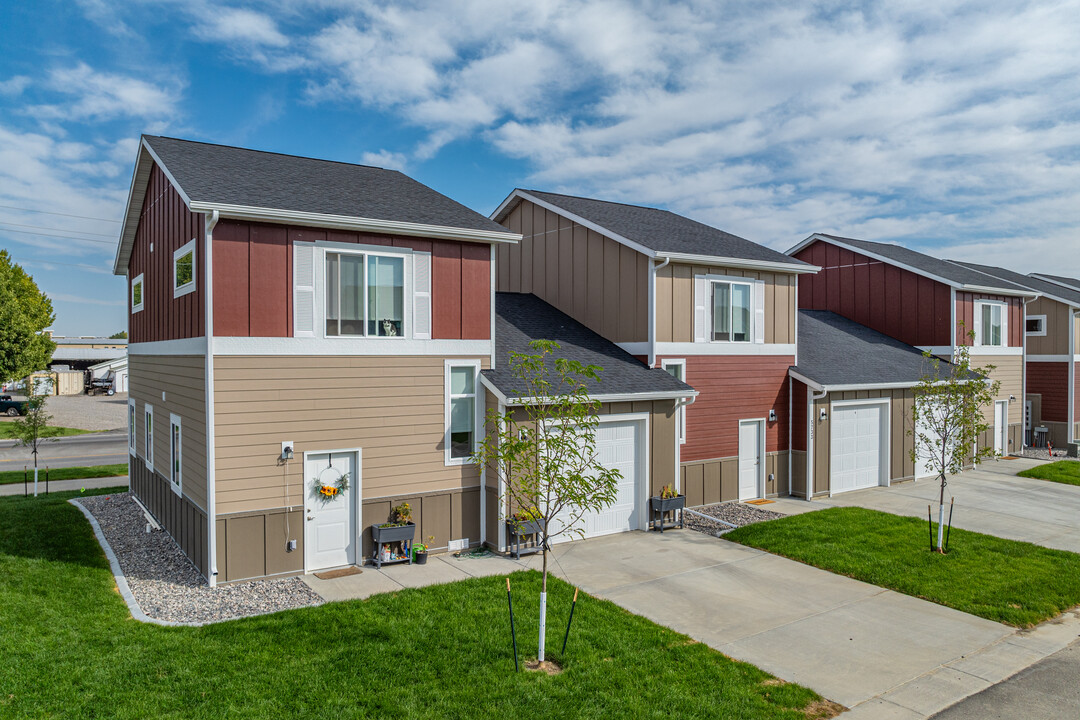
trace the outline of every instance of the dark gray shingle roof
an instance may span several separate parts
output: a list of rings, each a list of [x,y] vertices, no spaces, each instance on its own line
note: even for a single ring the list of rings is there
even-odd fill
[[[949,261],[977,271],[982,272],[1027,288],[1033,291],[1050,295],[1080,306],[1080,288],[1070,289],[1042,279],[1022,274],[1003,268],[959,261]]]
[[[532,190],[522,190],[527,193],[656,252],[676,253],[748,260],[810,266],[783,253],[666,210]]]
[[[1037,273],[1041,276],[1060,283],[1063,283],[1079,290],[1080,290],[1080,280],[1074,278],[1052,275],[1044,273]]]
[[[504,228],[478,213],[397,171],[371,167],[156,136],[143,137],[192,202],[205,202],[414,223],[477,230],[507,232]]]
[[[694,390],[662,369],[651,369],[617,346],[532,294],[496,293],[496,366],[494,370],[483,370],[484,376],[508,398],[520,397],[526,390],[524,384],[511,373],[509,352],[534,354],[528,343],[538,339],[555,340],[560,346],[559,356],[602,367],[600,382],[590,382],[589,392],[594,395],[615,395],[665,392],[674,395],[693,395]],[[552,378],[556,377],[551,361]]]
[[[1007,292],[1029,292],[1026,288],[1007,281],[988,277],[984,274],[899,245],[862,240],[822,233],[818,233],[819,236],[836,240],[847,245],[873,253],[910,267],[918,271],[945,279],[956,284],[995,288]]]
[[[823,386],[863,384],[916,384],[931,370],[930,361],[917,349],[830,311],[800,310],[798,322],[798,364],[793,370]]]

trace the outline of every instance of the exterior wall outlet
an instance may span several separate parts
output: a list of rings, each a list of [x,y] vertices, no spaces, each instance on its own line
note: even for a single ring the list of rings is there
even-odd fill
[[[462,538],[464,539],[451,540],[448,544],[447,551],[457,551],[467,549],[469,546],[469,542],[470,542],[468,538]]]
[[[289,539],[286,544],[286,551],[291,552],[295,551],[297,546],[297,541],[294,539]]]

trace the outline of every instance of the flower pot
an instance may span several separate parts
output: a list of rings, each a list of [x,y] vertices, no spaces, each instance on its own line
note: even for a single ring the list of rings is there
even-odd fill
[[[428,557],[428,552],[426,551],[423,552],[418,551],[414,552],[413,560],[415,564],[420,565],[425,565],[427,561]]]

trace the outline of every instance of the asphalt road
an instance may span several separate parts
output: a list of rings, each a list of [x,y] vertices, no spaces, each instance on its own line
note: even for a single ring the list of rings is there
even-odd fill
[[[1031,666],[1010,678],[970,697],[934,716],[932,720],[1001,720],[1019,718],[1026,720],[1058,720],[1064,718],[1080,718],[1080,639],[1062,650]]]
[[[52,439],[39,445],[38,460],[39,467],[56,468],[128,463],[128,456],[126,431],[111,431],[84,435]],[[0,441],[0,471],[20,470],[25,466],[32,466],[32,455],[28,449],[14,446],[13,441]]]

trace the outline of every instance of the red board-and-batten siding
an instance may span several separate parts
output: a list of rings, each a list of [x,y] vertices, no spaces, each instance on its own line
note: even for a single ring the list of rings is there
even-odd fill
[[[820,266],[822,270],[814,275],[803,275],[799,281],[799,308],[832,311],[912,346],[953,346],[950,327],[953,315],[951,288],[946,284],[824,241],[818,240],[795,254],[798,259]],[[972,344],[966,333],[974,329],[974,302],[981,299],[998,300],[1008,304],[1008,345],[1013,348],[1022,346],[1022,301],[1018,298],[957,292],[955,309],[956,329],[956,344]]]
[[[155,165],[151,171],[128,266],[129,342],[136,343],[200,337],[204,335],[204,216],[191,212],[159,167]],[[173,252],[192,239],[196,240],[195,266],[196,290],[178,298],[173,298]],[[139,274],[143,275],[143,310],[131,314],[131,283]]]
[[[1041,395],[1041,420],[1051,422],[1068,422],[1069,362],[1029,362],[1027,364],[1027,393]]]
[[[491,323],[490,250],[488,245],[442,240],[224,220],[214,229],[214,336],[265,337],[292,337],[292,260],[294,243],[323,241],[406,248],[432,254],[432,305],[433,339],[489,339]]]

